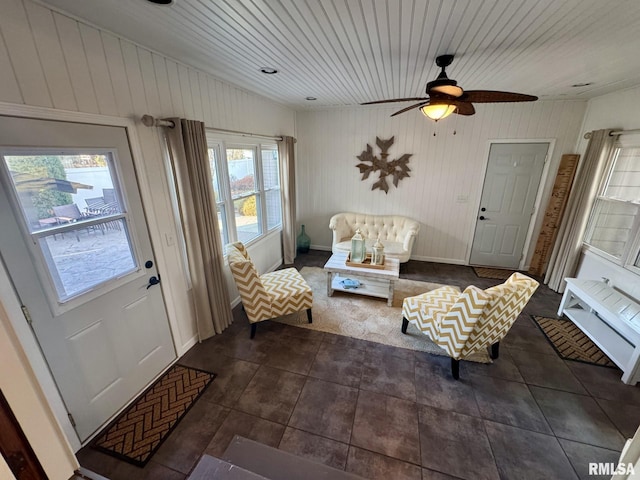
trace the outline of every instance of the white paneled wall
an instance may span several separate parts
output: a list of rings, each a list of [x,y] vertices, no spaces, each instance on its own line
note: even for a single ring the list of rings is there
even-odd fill
[[[29,0],[0,0],[0,101],[4,102],[137,119],[146,112],[159,118],[177,116],[204,121],[207,126],[273,135],[293,135],[295,118],[293,111],[274,102],[231,86],[203,73],[103,31],[50,10]],[[181,257],[176,240],[177,231],[172,212],[160,131],[137,124],[137,131],[143,155],[142,162],[137,164],[140,180],[148,185],[151,196],[144,200],[168,309],[180,355],[193,341],[196,330],[191,311],[190,293],[187,289]],[[269,248],[273,258],[265,258],[264,263],[270,265],[277,263],[280,249]]]
[[[342,211],[405,215],[420,221],[421,227],[413,252],[413,258],[454,263],[466,263],[475,226],[478,204],[482,190],[490,140],[508,140],[535,139],[556,140],[541,203],[544,211],[560,157],[563,153],[573,153],[586,106],[583,101],[540,101],[529,104],[478,104],[476,115],[469,117],[453,116],[435,123],[416,111],[390,118],[390,114],[401,107],[353,107],[308,111],[297,115],[298,222],[306,225],[313,246],[330,249],[331,237],[328,225],[331,215]],[[370,188],[379,175],[373,173],[363,182],[356,165],[360,161],[356,158],[369,143],[377,156],[381,151],[375,146],[376,136],[385,139],[395,136],[395,142],[389,151],[391,160],[405,153],[413,154],[409,163],[411,177],[401,180],[397,189],[391,183],[388,194]],[[533,230],[535,235],[541,220],[541,215]]]

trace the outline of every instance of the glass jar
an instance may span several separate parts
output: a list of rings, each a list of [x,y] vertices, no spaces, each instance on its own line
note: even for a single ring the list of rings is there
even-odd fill
[[[297,237],[296,245],[297,247],[297,252],[302,253],[308,253],[310,246],[310,237],[306,234],[305,229],[305,225],[302,225],[301,233]]]

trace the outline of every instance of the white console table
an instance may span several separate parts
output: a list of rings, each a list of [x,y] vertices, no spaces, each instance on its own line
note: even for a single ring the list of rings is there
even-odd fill
[[[573,321],[623,372],[622,381],[627,384],[634,384],[640,380],[640,304],[601,281],[566,278],[567,286],[558,311],[559,316],[564,315]]]

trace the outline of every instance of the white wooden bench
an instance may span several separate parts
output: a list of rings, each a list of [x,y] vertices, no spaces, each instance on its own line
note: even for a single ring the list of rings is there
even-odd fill
[[[565,315],[570,319],[623,371],[622,380],[625,384],[634,384],[640,380],[639,364],[640,360],[640,305],[635,301],[601,281],[566,278],[567,286],[558,311],[558,316]]]

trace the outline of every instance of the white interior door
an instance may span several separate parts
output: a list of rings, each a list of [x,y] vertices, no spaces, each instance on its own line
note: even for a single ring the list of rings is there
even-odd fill
[[[72,416],[79,439],[83,442],[176,358],[147,228],[125,128],[0,116],[0,252],[22,303],[28,311],[32,326],[68,411]]]
[[[549,147],[549,143],[496,143],[491,145],[489,158],[471,252],[470,264],[517,269],[520,264],[542,172]]]

